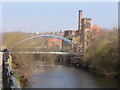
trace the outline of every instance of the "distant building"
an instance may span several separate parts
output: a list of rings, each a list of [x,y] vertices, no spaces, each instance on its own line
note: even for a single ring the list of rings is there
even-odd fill
[[[98,36],[103,34],[105,30],[99,26],[97,25],[93,25],[92,28],[92,38],[94,39]]]
[[[65,30],[64,33],[64,37],[70,40],[72,40],[74,36],[78,34],[78,30]],[[65,49],[69,49],[70,51],[72,47],[68,45],[64,40],[62,45],[64,46],[61,48]]]
[[[62,40],[55,38],[50,38],[48,41],[48,45],[55,46],[59,46],[57,47],[61,49],[62,47]]]
[[[91,18],[82,18],[82,10],[79,10],[79,15],[78,26],[78,30],[68,30],[64,31],[64,37],[69,39],[73,41],[74,43],[78,45],[85,51],[85,50],[90,44],[90,40],[92,36],[91,35],[91,30],[92,32],[91,26],[91,22],[92,22]]]
[[[79,10],[78,26],[78,30],[65,30],[64,33],[64,37],[68,39],[72,40],[72,42],[75,42],[73,43],[79,46],[80,46],[81,49],[85,52],[86,52],[86,50],[91,44],[91,43],[97,36],[102,35],[102,34],[104,31],[105,30],[100,27],[96,25],[93,25],[92,27],[92,19],[90,18],[82,18],[82,10]],[[68,45],[63,43],[63,47],[68,47],[66,46]]]
[[[82,18],[82,22],[81,33],[80,38],[81,46],[84,50],[84,52],[89,45],[90,47],[90,41],[92,38],[91,30],[92,32],[91,25],[91,18]]]
[[[72,36],[77,34],[78,30],[65,30],[64,33],[64,37],[66,38],[70,38]]]

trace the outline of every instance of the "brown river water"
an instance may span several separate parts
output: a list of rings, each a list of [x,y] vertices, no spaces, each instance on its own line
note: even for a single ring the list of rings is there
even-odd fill
[[[34,69],[34,73],[33,73],[31,78],[28,83],[24,86],[22,87],[27,88],[118,88],[119,86],[120,81],[119,80],[115,78],[111,78],[101,77],[86,71],[78,69],[71,67],[66,66],[61,64],[62,65],[54,64],[49,65],[41,64],[44,62],[40,61],[34,61],[33,64],[34,67],[37,67]]]

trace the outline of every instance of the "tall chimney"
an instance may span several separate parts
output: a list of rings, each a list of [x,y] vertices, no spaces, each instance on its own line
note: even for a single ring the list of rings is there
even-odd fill
[[[79,35],[81,33],[82,23],[82,10],[79,10],[79,16],[78,27]]]

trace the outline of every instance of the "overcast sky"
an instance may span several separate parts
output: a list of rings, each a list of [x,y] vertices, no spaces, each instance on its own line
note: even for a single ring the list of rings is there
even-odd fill
[[[70,29],[78,29],[78,10],[83,10],[83,17],[93,18],[92,19],[92,25],[95,24],[96,24],[104,28],[111,28],[118,25],[118,3],[116,2],[76,2],[55,2],[25,2],[5,2],[3,3],[2,4],[2,14],[0,14],[0,18],[1,16],[2,18],[2,27],[0,25],[0,29],[4,32],[13,31],[32,32],[50,32],[63,30]],[[0,6],[1,8],[1,4]]]

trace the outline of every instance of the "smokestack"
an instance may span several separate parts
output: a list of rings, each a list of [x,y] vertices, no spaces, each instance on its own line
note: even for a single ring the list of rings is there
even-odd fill
[[[78,27],[79,35],[81,33],[82,21],[82,10],[79,10],[79,16]]]

